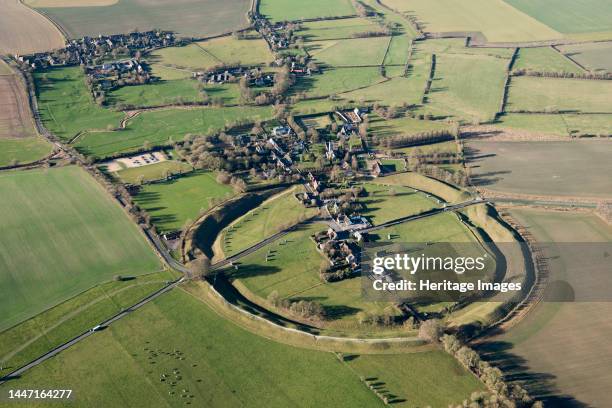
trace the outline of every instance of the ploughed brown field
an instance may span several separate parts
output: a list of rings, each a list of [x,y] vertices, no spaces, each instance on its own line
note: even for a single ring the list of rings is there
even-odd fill
[[[11,73],[6,65],[0,61],[0,139],[5,138],[23,138],[35,135],[27,98],[25,91],[24,86],[17,76]]]
[[[64,46],[64,38],[60,31],[47,19],[35,11],[23,5],[17,0],[0,0],[0,54],[24,54],[59,48]]]

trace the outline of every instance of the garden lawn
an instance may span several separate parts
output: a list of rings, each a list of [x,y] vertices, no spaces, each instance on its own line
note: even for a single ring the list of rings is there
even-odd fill
[[[22,321],[116,275],[133,276],[152,272],[161,269],[159,261],[139,230],[118,205],[87,173],[78,167],[66,167],[55,169],[25,171],[0,175],[0,188],[3,198],[0,202],[3,234],[0,238],[0,307],[3,311],[0,321],[0,330]]]
[[[221,199],[234,194],[230,186],[219,184],[215,179],[215,173],[200,171],[195,171],[172,180],[146,185],[135,195],[134,201],[151,215],[152,221],[161,232],[175,231],[181,229],[188,220],[195,221],[199,214],[211,207],[211,199]]]
[[[273,197],[267,200],[259,206],[234,222],[222,232],[221,236],[224,254],[227,257],[250,247],[284,229],[298,223],[299,221],[315,215],[318,212],[316,208],[308,209],[293,196],[301,190],[296,188],[292,188],[287,191]]]
[[[274,22],[283,21],[290,21],[322,17],[332,17],[339,16],[354,15],[355,11],[350,0],[311,0],[307,2],[299,0],[262,0],[259,6],[259,12]]]
[[[33,137],[12,139],[6,138],[0,138],[0,167],[10,165],[15,161],[19,163],[29,163],[43,158],[50,154],[53,150],[53,146],[48,142],[40,137]]]
[[[65,141],[70,139],[81,131],[93,129],[103,130],[108,127],[117,128],[124,114],[99,107],[93,100],[87,88],[83,72],[80,67],[63,67],[35,73],[34,76],[41,119],[48,129]]]
[[[339,407],[383,406],[382,402],[360,380],[354,372],[342,364],[330,353],[295,348],[277,343],[249,333],[217,315],[197,298],[179,289],[164,295],[103,331],[92,336],[58,356],[31,370],[10,385],[33,388],[45,384],[45,388],[62,388],[62,384],[71,383],[75,402],[81,407],[118,406],[155,406],[184,407],[187,400],[192,406],[219,407],[235,406],[298,407],[329,406]],[[57,406],[73,405],[71,400]],[[113,392],[108,392],[108,386],[113,386]]]
[[[85,134],[79,138],[75,146],[83,154],[104,158],[115,154],[139,150],[148,142],[151,146],[166,145],[173,141],[182,140],[187,133],[199,134],[220,131],[226,124],[231,125],[241,120],[252,121],[259,119],[263,120],[272,116],[270,107],[224,107],[222,108],[195,108],[181,109],[177,108],[143,112],[129,121],[126,128],[118,131],[102,132],[93,132]]]
[[[562,54],[551,47],[541,47],[537,48],[522,48],[519,50],[518,57],[512,69],[523,69],[541,72],[554,72],[575,73],[579,74],[585,72],[580,67]]]
[[[612,113],[612,107],[610,103],[612,96],[612,81],[607,81],[524,77],[512,78],[509,93],[507,111],[532,111],[541,112],[546,110],[575,111],[587,113],[592,112],[601,112]]]

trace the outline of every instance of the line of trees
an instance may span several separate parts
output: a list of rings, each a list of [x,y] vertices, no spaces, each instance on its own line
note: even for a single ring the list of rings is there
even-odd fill
[[[519,69],[513,70],[512,75],[515,76],[529,76],[538,77],[555,78],[574,79],[597,80],[612,80],[612,73],[607,72],[603,73],[595,73],[591,72],[585,73],[561,72],[550,72],[538,71],[522,68],[524,69]]]
[[[422,132],[409,135],[383,136],[373,136],[371,142],[373,144],[387,148],[396,148],[407,147],[417,145],[434,143],[444,141],[453,140],[454,136],[450,130],[431,130],[433,131]]]
[[[471,403],[467,401],[456,407],[496,407],[539,408],[543,407],[542,402],[534,402],[533,398],[529,395],[527,391],[517,384],[509,384],[504,381],[504,373],[498,368],[494,367],[489,363],[481,359],[480,355],[475,351],[461,342],[456,336],[445,334],[440,339],[445,351],[455,357],[459,363],[476,375],[487,387],[491,392],[489,396],[487,393],[473,393],[471,397]]]

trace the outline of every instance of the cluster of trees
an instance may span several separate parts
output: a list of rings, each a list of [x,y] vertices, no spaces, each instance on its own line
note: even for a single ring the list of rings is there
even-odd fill
[[[290,70],[289,66],[285,65],[275,74],[274,84],[271,91],[274,96],[282,96],[290,88],[293,83],[292,78],[290,74]]]
[[[281,299],[277,291],[272,291],[267,298],[268,302],[277,308],[285,310],[300,317],[311,320],[325,320],[325,311],[323,307],[319,302],[304,300],[293,301],[285,298]]]
[[[410,170],[445,182],[451,184],[462,186],[466,186],[469,185],[469,174],[465,170],[461,169],[451,172],[437,166],[429,165],[423,165],[416,163],[409,163]]]
[[[598,73],[591,72],[585,73],[561,72],[549,72],[539,71],[528,69],[516,69],[512,71],[513,76],[528,76],[541,77],[554,78],[575,79],[598,80],[612,80],[612,73],[608,72]]]
[[[400,116],[401,116],[401,109],[395,106],[386,107],[378,104],[374,104],[373,107],[374,112],[379,116],[387,120],[396,118]]]
[[[236,192],[244,192],[247,190],[247,186],[246,182],[242,179],[238,177],[232,175],[225,171],[218,172],[217,180],[220,184],[231,185]]]
[[[445,351],[455,357],[464,367],[472,372],[488,387],[492,394],[478,393],[472,395],[472,404],[462,406],[476,407],[507,407],[526,408],[530,407],[537,408],[544,406],[539,402],[535,402],[521,386],[516,384],[509,384],[504,381],[504,376],[501,370],[492,366],[487,362],[481,359],[478,353],[467,346],[463,345],[459,339],[455,336],[446,334],[440,338]]]

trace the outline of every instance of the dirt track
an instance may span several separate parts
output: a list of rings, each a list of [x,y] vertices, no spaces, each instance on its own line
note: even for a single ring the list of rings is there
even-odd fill
[[[13,54],[17,53],[24,54],[59,48],[64,46],[64,38],[60,31],[48,20],[38,13],[20,3],[18,0],[0,0],[0,54]]]

